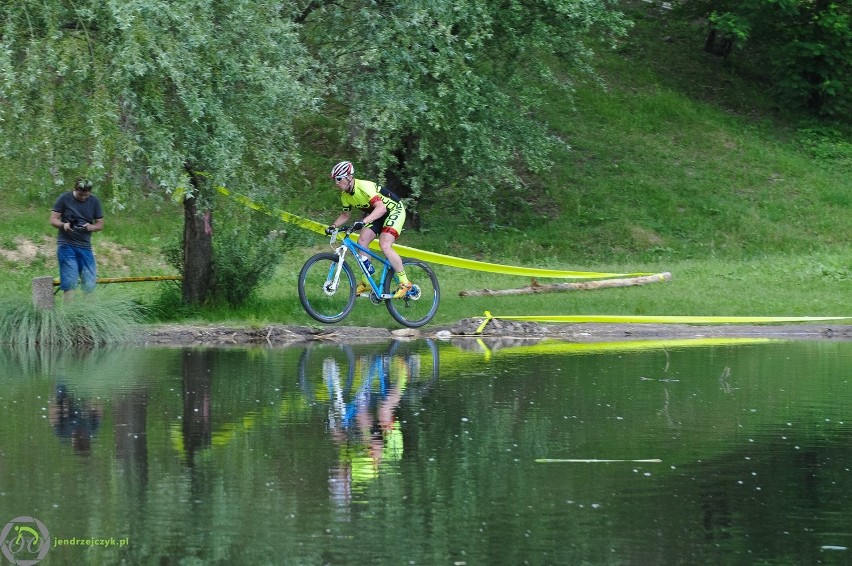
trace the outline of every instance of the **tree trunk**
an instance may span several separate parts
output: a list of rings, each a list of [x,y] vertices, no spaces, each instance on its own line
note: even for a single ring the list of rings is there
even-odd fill
[[[201,213],[198,209],[198,199],[193,196],[184,199],[184,223],[183,246],[184,263],[182,283],[182,295],[184,303],[192,305],[199,305],[207,299],[211,291],[213,268],[213,262],[211,212]],[[191,181],[196,190],[197,194],[203,181],[191,173]]]
[[[733,39],[723,34],[719,34],[716,29],[710,29],[705,42],[704,51],[708,53],[726,58],[730,55],[733,45]]]
[[[414,153],[418,140],[417,136],[411,132],[401,138],[400,145],[393,154],[396,159],[396,163],[386,168],[384,172],[385,180],[384,186],[402,198],[409,199],[409,204],[406,208],[406,227],[419,232],[421,225],[421,219],[418,206],[420,200],[419,195],[412,195],[410,184],[404,171],[408,157]]]

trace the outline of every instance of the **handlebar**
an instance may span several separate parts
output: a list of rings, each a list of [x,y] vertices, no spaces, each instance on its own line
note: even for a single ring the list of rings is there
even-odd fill
[[[330,237],[330,242],[333,246],[337,238],[338,234],[343,233],[345,237],[352,233],[354,224],[348,225],[341,226],[331,232]]]

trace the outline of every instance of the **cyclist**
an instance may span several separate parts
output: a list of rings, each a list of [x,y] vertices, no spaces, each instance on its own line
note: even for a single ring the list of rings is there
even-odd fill
[[[362,221],[353,223],[353,227],[360,230],[358,243],[366,248],[378,235],[380,248],[395,271],[400,283],[393,299],[403,298],[413,286],[405,273],[401,258],[392,246],[402,231],[406,215],[403,205],[396,195],[370,181],[354,179],[354,165],[348,161],[342,161],[334,166],[330,175],[341,195],[343,210],[337,218],[326,230],[327,235],[348,221],[353,207],[361,210],[365,214]],[[363,275],[355,291],[359,295],[372,289]],[[369,256],[362,254],[360,258],[363,262],[369,262]]]

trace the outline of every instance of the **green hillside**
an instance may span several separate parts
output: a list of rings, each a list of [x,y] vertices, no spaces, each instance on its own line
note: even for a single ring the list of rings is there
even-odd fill
[[[420,211],[422,227],[405,231],[401,244],[447,254],[499,263],[574,270],[673,272],[673,282],[638,288],[502,299],[460,299],[458,290],[523,286],[529,281],[438,267],[445,297],[436,323],[444,323],[490,310],[496,314],[591,313],[611,314],[852,315],[852,246],[852,137],[850,131],[780,112],[759,72],[702,52],[705,29],[701,23],[677,24],[652,4],[637,2],[631,15],[636,24],[618,51],[599,54],[598,65],[605,84],[577,84],[573,99],[558,90],[549,91],[543,117],[562,144],[549,171],[526,178],[526,192],[497,195],[497,220],[490,226],[465,224],[438,203]],[[27,296],[32,276],[56,273],[53,232],[47,221],[52,201],[62,188],[52,186],[40,163],[0,163],[0,176],[7,184],[6,222],[0,228],[0,251],[7,276],[0,288],[1,294]],[[178,204],[152,196],[121,209],[108,208],[106,230],[95,235],[101,277],[174,273],[162,256],[161,247],[178,239],[184,218]],[[299,236],[296,247],[284,257],[274,280],[242,309],[213,308],[181,316],[210,320],[309,323],[295,296],[295,276],[304,258],[324,244],[322,238],[282,224],[281,228]],[[302,171],[282,184],[300,189],[294,199],[278,203],[281,209],[325,223],[336,216],[336,195],[327,178],[327,170],[347,149],[319,122],[305,126]],[[130,295],[154,304],[162,284],[114,285],[103,292]],[[389,316],[364,306],[351,315],[350,323],[390,325]]]
[[[602,92],[592,84],[579,88],[573,103],[553,91],[547,117],[556,135],[571,147],[555,157],[555,165],[548,175],[531,180],[528,198],[502,203],[496,249],[530,261],[555,255],[560,261],[681,259],[688,258],[753,258],[776,253],[798,253],[846,246],[852,229],[852,145],[848,138],[794,116],[780,116],[768,92],[770,87],[755,78],[749,80],[702,51],[703,25],[668,27],[664,15],[638,20],[630,39],[618,53],[602,54],[601,67],[608,90]],[[482,242],[478,227],[471,227],[455,242]],[[439,222],[443,211],[432,210],[427,226]]]

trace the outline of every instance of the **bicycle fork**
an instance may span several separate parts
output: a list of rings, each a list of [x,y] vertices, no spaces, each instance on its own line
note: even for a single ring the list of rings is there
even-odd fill
[[[336,254],[338,257],[338,262],[330,268],[328,276],[323,288],[324,293],[330,296],[335,294],[339,286],[340,277],[344,265],[345,247],[342,246],[336,250]]]

